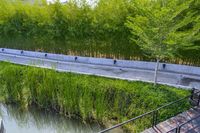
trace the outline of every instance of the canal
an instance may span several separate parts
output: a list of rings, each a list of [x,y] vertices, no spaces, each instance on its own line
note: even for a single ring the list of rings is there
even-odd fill
[[[0,114],[3,120],[4,126],[6,133],[93,133],[97,132],[101,130],[101,126],[100,125],[96,123],[90,124],[85,124],[79,120],[71,119],[68,118],[52,112],[46,111],[42,111],[34,107],[28,108],[30,109],[26,111],[22,111],[17,107],[12,105],[8,105],[0,104]]]

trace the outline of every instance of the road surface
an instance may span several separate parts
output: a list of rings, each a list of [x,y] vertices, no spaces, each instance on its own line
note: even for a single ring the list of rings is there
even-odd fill
[[[105,77],[121,79],[126,80],[137,81],[152,82],[153,84],[154,76],[154,70],[149,70],[134,68],[130,68],[115,66],[111,66],[92,64],[74,62],[70,62],[58,60],[48,59],[49,58],[28,57],[23,55],[19,55],[4,53],[0,53],[0,61],[7,61],[16,64],[26,65],[39,67],[43,68],[56,69],[57,71],[66,72],[70,72],[82,74],[95,75]],[[200,88],[200,77],[196,75],[188,75],[179,73],[171,72],[159,71],[158,74],[158,83],[160,84],[164,84],[177,87],[186,88],[190,88],[194,87],[196,88]],[[190,77],[192,78],[187,78]]]

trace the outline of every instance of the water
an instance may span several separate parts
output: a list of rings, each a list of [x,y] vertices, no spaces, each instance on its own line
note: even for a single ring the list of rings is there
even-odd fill
[[[0,114],[3,120],[6,133],[94,133],[100,131],[101,127],[97,124],[84,124],[78,120],[70,119],[54,113],[43,111],[41,111],[33,107],[31,108],[27,111],[21,111],[18,107],[14,106],[9,105],[9,106],[1,104],[0,107]]]

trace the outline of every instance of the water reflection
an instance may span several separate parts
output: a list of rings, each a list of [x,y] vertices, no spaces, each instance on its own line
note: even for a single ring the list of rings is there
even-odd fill
[[[27,111],[23,111],[23,112],[18,108],[15,106],[0,104],[0,114],[4,122],[4,126],[6,130],[6,133],[94,133],[100,131],[100,126],[97,124],[93,124],[87,125],[89,124],[84,124],[81,122],[77,120],[68,119],[57,114],[45,111],[40,111],[37,109],[33,107],[31,108]]]

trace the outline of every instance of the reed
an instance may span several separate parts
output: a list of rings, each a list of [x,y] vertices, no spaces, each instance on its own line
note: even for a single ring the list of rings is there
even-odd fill
[[[167,86],[159,85],[155,87],[149,83],[127,81],[107,78],[69,73],[62,73],[46,69],[15,65],[13,64],[0,62],[0,82],[2,88],[0,92],[1,98],[4,102],[18,104],[24,108],[27,108],[32,105],[36,105],[40,108],[48,110],[53,110],[69,117],[78,117],[79,119],[88,122],[97,121],[105,126],[107,122],[114,124],[137,116],[154,109],[171,101],[173,101],[183,97],[189,94],[189,91],[183,89],[179,89]],[[163,118],[179,111],[186,110],[190,105],[186,102],[178,108],[166,109],[161,112]],[[133,128],[141,131],[147,126],[143,123],[150,124],[150,118],[145,118],[145,119],[138,121],[131,126],[129,124],[125,129],[134,130],[130,128]]]

